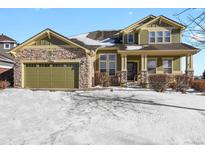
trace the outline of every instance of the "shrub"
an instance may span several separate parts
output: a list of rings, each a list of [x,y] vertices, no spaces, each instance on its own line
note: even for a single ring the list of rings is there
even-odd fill
[[[176,82],[176,91],[179,91],[183,93],[186,93],[187,89],[189,89],[191,85],[192,79],[192,78],[186,75],[178,75],[174,76],[174,78]]]
[[[192,82],[192,88],[196,90],[201,92],[205,92],[205,80],[195,80],[193,81]]]
[[[175,80],[169,83],[169,88],[173,89],[171,90],[176,90],[177,88],[177,82]]]
[[[100,73],[100,82],[103,87],[108,87],[110,84],[110,78],[108,74],[106,73]]]
[[[100,81],[100,72],[96,71],[95,73],[94,80],[94,85],[96,86],[101,84]]]
[[[156,91],[159,92],[163,92],[168,88],[170,80],[171,79],[170,76],[169,76],[165,74],[156,74],[152,75],[149,75],[148,79],[150,88],[152,88]]]
[[[108,87],[110,84],[110,78],[108,74],[107,73],[95,72],[95,85],[100,85],[106,87]]]
[[[0,81],[0,89],[5,89],[9,87],[10,85],[10,83],[9,82],[5,80],[6,81]]]

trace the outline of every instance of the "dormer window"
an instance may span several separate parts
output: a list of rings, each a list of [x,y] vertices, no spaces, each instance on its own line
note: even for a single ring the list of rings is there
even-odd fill
[[[130,43],[134,43],[134,34],[133,33],[129,33],[127,37],[127,42]]]
[[[4,49],[10,49],[10,44],[9,43],[5,43],[4,45]]]
[[[165,42],[168,43],[169,43],[171,39],[170,38],[171,35],[169,31],[165,31]]]
[[[151,32],[150,31],[149,36],[150,43],[155,43],[155,32]]]
[[[150,31],[149,34],[149,43],[152,44],[156,44],[160,43],[158,44],[165,43],[170,43],[171,41],[171,32],[169,31]]]
[[[162,31],[158,31],[157,34],[157,41],[158,43],[162,43],[163,41],[163,32]]]

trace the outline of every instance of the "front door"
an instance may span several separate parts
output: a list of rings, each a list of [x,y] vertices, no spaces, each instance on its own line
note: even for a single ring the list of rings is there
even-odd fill
[[[134,81],[135,79],[135,77],[137,73],[137,64],[139,63],[133,62],[128,62],[127,65],[127,80],[129,80]]]

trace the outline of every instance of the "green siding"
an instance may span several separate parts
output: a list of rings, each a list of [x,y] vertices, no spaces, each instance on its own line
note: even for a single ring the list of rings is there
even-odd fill
[[[140,44],[148,44],[149,43],[148,38],[149,40],[149,35],[148,30],[140,30],[139,34],[140,36]]]
[[[173,29],[171,34],[172,36],[171,35],[172,41],[172,43],[180,43],[180,36],[181,38],[180,34],[180,30],[176,29]]]
[[[138,32],[136,32],[135,35],[135,44],[138,44]]]
[[[124,36],[124,44],[127,44],[127,34],[122,35]]]
[[[173,61],[174,59],[173,66],[173,70],[176,71],[180,71],[181,67],[180,68],[181,64],[180,57],[174,57]]]

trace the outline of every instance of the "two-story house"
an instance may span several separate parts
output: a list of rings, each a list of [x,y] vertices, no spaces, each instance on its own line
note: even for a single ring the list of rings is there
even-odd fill
[[[66,37],[50,29],[47,29],[39,33],[10,51],[15,56],[14,79],[15,87],[36,88],[87,88],[91,87],[95,77],[95,73],[107,73],[112,78],[120,77],[120,83],[125,83],[128,81],[146,83],[147,79],[150,74],[164,74],[164,73],[173,75],[178,74],[183,74],[181,67],[181,58],[186,56],[186,74],[192,76],[193,76],[193,55],[199,51],[198,49],[182,42],[182,32],[186,27],[183,25],[164,16],[156,16],[150,15],[123,29],[108,31],[96,31],[69,37]]]
[[[3,34],[1,34],[0,37],[0,74],[12,68],[13,68],[13,62],[14,64],[13,57],[9,52],[9,50],[15,47],[16,47],[17,44],[15,40]]]

